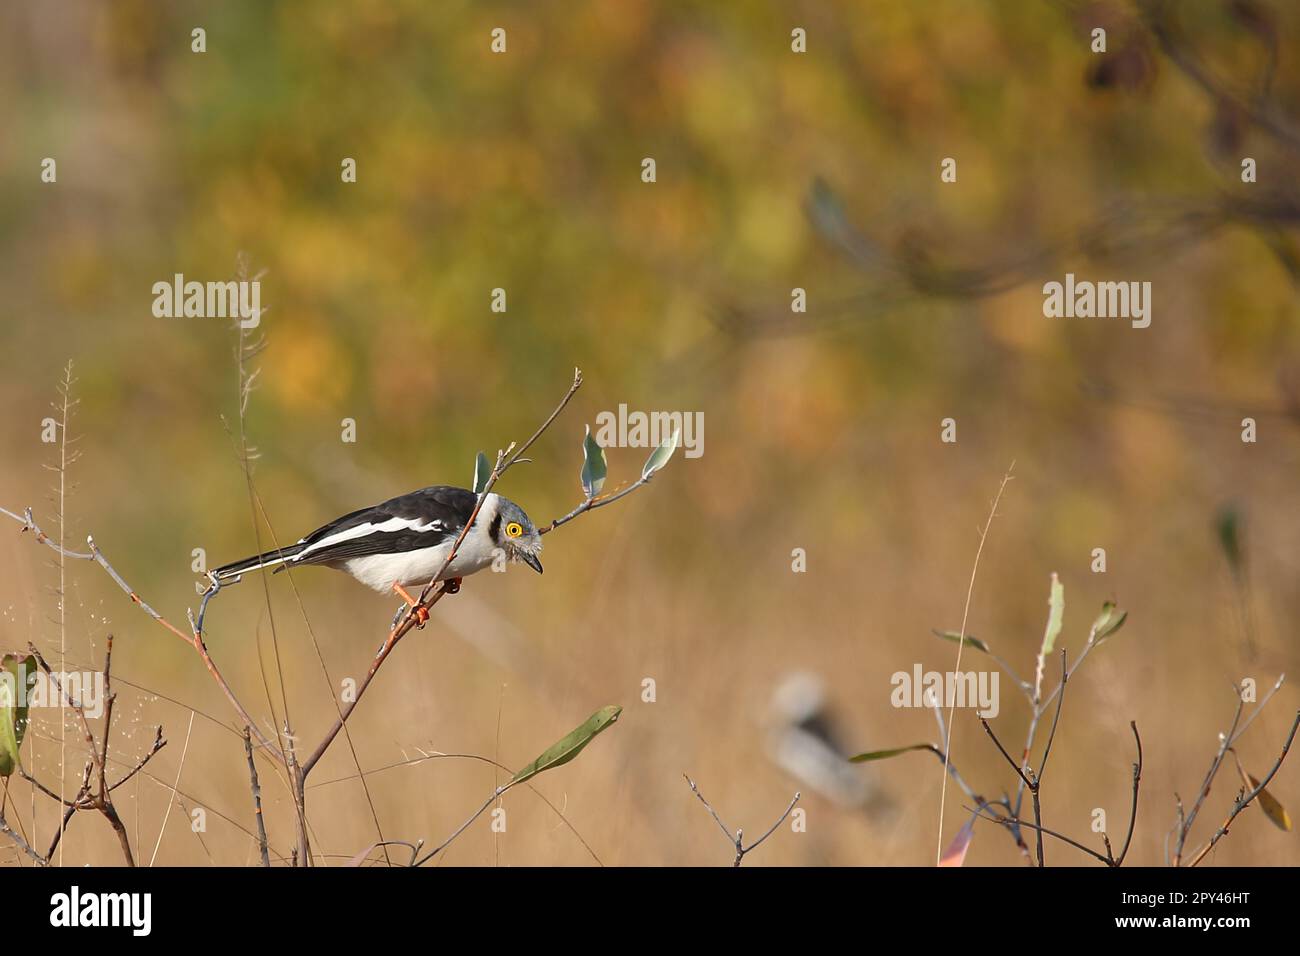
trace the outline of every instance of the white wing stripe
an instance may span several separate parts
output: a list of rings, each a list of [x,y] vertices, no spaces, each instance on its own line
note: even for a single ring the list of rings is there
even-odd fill
[[[418,520],[395,517],[378,524],[368,522],[327,536],[303,549],[293,560],[298,561],[317,550],[346,541],[352,540],[374,534],[407,531],[426,533],[437,531],[444,531],[445,527],[439,518],[421,525]]]

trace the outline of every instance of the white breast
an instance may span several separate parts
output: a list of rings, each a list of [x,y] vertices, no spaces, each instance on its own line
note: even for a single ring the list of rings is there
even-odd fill
[[[359,581],[377,591],[384,592],[390,591],[395,583],[407,588],[426,585],[443,565],[454,541],[453,539],[439,546],[392,554],[371,555],[348,559],[342,563],[343,568]],[[438,580],[468,576],[491,565],[495,550],[481,516],[458,550],[455,558]]]

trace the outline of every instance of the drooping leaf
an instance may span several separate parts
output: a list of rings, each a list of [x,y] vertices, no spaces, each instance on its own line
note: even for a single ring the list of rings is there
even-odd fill
[[[664,467],[671,458],[677,447],[680,437],[680,428],[676,428],[669,439],[665,441],[649,456],[642,470],[642,479],[646,478]]]
[[[849,762],[860,763],[890,758],[908,752],[922,750],[927,750],[938,753],[938,748],[928,743],[922,743],[902,747],[861,753],[849,758]]]
[[[1239,576],[1243,569],[1244,561],[1241,541],[1242,535],[1242,517],[1237,507],[1230,503],[1220,508],[1216,517],[1216,530],[1225,558],[1234,577]]]
[[[531,763],[515,774],[510,781],[511,785],[521,783],[545,771],[569,762],[599,734],[618,720],[622,710],[621,706],[609,705],[597,711],[583,723],[550,747]]]
[[[863,267],[878,267],[883,257],[883,250],[852,224],[841,202],[831,187],[820,176],[814,180],[806,204],[808,214],[815,228],[837,246],[850,258]]]
[[[472,487],[475,494],[482,494],[491,475],[492,466],[483,451],[479,451],[476,458]]]
[[[1063,586],[1056,573],[1052,573],[1049,600],[1049,616],[1045,631],[1040,653],[1040,657],[1044,658],[1052,652],[1056,641],[1062,629],[1064,606]]]
[[[583,446],[583,452],[584,460],[580,475],[583,492],[589,499],[599,494],[605,481],[607,473],[607,464],[604,451],[592,436],[589,425],[587,426]]]
[[[28,706],[29,696],[37,677],[37,663],[34,656],[23,657],[16,654],[6,654],[0,661],[0,777],[9,777],[17,767],[19,759],[19,751],[28,723]]]
[[[942,639],[956,643],[960,641],[967,646],[973,647],[985,653],[989,653],[989,647],[986,642],[969,635],[963,639],[956,631],[948,631],[932,630],[933,634]]]
[[[1290,832],[1292,828],[1292,822],[1286,809],[1276,798],[1264,788],[1256,795],[1256,800],[1263,812],[1274,825],[1284,832]],[[1259,780],[1252,775],[1246,774],[1246,778],[1251,792],[1260,786]]]
[[[810,217],[815,227],[832,238],[840,239],[849,229],[847,219],[843,207],[827,182],[819,176],[814,179],[808,201]]]
[[[1109,601],[1104,604],[1101,612],[1095,620],[1090,631],[1093,642],[1098,644],[1118,631],[1126,621],[1127,612],[1119,612],[1115,604]]]
[[[977,817],[973,815],[969,821],[960,829],[953,840],[944,852],[938,864],[941,867],[962,867],[970,844],[973,837],[974,824]]]

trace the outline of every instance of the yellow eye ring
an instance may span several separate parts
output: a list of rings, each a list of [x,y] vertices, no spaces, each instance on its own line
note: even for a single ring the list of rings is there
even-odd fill
[[[516,522],[507,523],[505,530],[508,537],[513,538],[517,538],[521,536],[523,532],[522,526]]]

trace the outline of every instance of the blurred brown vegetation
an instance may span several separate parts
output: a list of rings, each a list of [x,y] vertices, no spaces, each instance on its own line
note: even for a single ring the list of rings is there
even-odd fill
[[[623,704],[623,719],[571,764],[535,782],[605,864],[728,864],[731,851],[681,779],[686,770],[728,823],[759,834],[802,785],[768,761],[765,724],[772,687],[795,667],[824,675],[851,748],[871,749],[935,738],[932,715],[889,706],[892,672],[951,667],[954,649],[929,631],[958,628],[979,526],[1008,463],[1017,469],[983,556],[969,627],[1028,672],[1042,634],[1049,573],[1066,583],[1065,646],[1076,652],[1104,599],[1129,610],[1128,626],[1072,680],[1043,795],[1047,824],[1088,841],[1091,808],[1106,807],[1118,832],[1130,795],[1131,718],[1143,731],[1147,770],[1131,863],[1158,864],[1178,791],[1189,801],[1232,714],[1234,682],[1295,670],[1300,534],[1297,485],[1295,228],[1296,146],[1199,84],[1160,47],[1152,5],[1023,2],[664,4],[627,0],[531,3],[9,3],[0,14],[1,505],[33,508],[50,530],[50,448],[38,436],[66,360],[73,359],[79,399],[67,540],[93,535],[137,590],[177,623],[196,602],[191,548],[220,563],[255,550],[249,498],[226,426],[237,412],[233,332],[220,320],[153,318],[151,284],[172,277],[227,278],[241,249],[265,272],[262,373],[247,414],[256,483],[280,540],[291,540],[335,515],[427,483],[469,483],[475,452],[527,436],[581,366],[588,382],[567,413],[500,489],[543,522],[577,503],[582,424],[616,405],[705,412],[705,456],[675,460],[651,487],[546,538],[546,574],[480,575],[404,643],[350,726],[366,771],[434,751],[480,754],[518,768],[601,705]],[[140,858],[164,864],[252,864],[252,818],[244,753],[225,704],[191,653],[132,608],[96,567],[74,565],[67,592],[69,662],[95,665],[112,630],[122,761],[146,750],[160,722],[170,743],[117,801]],[[314,743],[334,713],[327,682],[289,584],[282,576],[223,592],[209,616],[209,647],[254,713],[282,712],[272,633],[296,730]],[[916,753],[870,768],[901,811],[886,823],[805,793],[808,834],[778,833],[745,864],[926,864],[933,860],[941,768]],[[1243,96],[1300,125],[1300,6],[1200,1],[1177,5],[1177,35]],[[485,763],[445,758],[371,773],[368,787],[387,838],[441,840],[504,778]],[[331,678],[361,676],[396,605],[326,570],[294,575]],[[483,818],[446,853],[449,865],[589,864],[593,857],[543,802],[522,788],[507,795],[508,832],[494,835]],[[59,647],[57,576],[45,551],[0,526],[0,649]],[[308,799],[316,846],[338,864],[377,838],[363,790],[342,739],[323,763]],[[1065,275],[1153,282],[1154,324],[1044,319],[1040,287]],[[1298,842],[1248,809],[1212,862],[1294,866]],[[969,712],[958,713],[953,756],[971,784],[993,796],[1014,780]],[[1256,658],[1248,658],[1238,594],[1214,529],[1226,504],[1241,510]],[[1298,701],[1288,685],[1251,729],[1240,758],[1257,777],[1272,763]],[[997,294],[932,294],[917,263],[1017,273]],[[807,213],[819,177],[875,256],[855,257]],[[113,833],[89,814],[71,824],[63,862],[115,863]],[[1142,230],[1117,257],[1071,240],[1119,208]],[[58,721],[38,714],[24,756],[43,780],[59,775]],[[58,816],[14,778],[8,811],[46,843]],[[262,780],[273,849],[292,846],[291,802],[269,771]],[[1267,201],[1271,215],[1163,225],[1152,207],[1235,209]],[[967,863],[1021,865],[1006,835],[980,825]],[[998,734],[1019,741],[1026,710],[1005,684]],[[644,451],[610,449],[611,484],[637,475]],[[1295,756],[1269,789],[1293,810],[1300,802]],[[1211,797],[1202,826],[1215,827],[1237,788],[1229,773]],[[1106,67],[1087,48],[1093,24],[1110,29]],[[82,762],[70,729],[65,778],[74,790]],[[207,833],[193,835],[183,808],[210,807]],[[1239,183],[1240,156],[1257,158],[1259,184]],[[794,286],[808,289],[809,314],[788,314]],[[958,184],[939,183],[939,160],[958,158]],[[1259,418],[1258,444],[1240,442],[1242,416]],[[508,55],[488,52],[494,26],[508,29]],[[791,27],[808,29],[808,54],[790,53]],[[1270,36],[1284,52],[1262,90]],[[949,789],[946,833],[967,818]],[[1048,864],[1088,861],[1049,842]],[[58,184],[38,180],[43,157],[58,158]],[[495,286],[509,290],[508,314],[488,311]],[[657,158],[658,183],[639,181],[641,157]],[[938,442],[945,416],[958,419],[957,445]],[[357,158],[359,182],[339,183],[344,156]],[[190,53],[192,27],[206,27],[208,53]],[[1092,548],[1107,548],[1107,574],[1089,572]],[[358,421],[357,444],[339,442],[342,418]],[[807,549],[808,573],[790,573],[794,547]],[[639,702],[645,677],[657,681],[657,703]],[[182,798],[159,835],[174,782]]]

